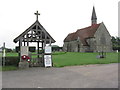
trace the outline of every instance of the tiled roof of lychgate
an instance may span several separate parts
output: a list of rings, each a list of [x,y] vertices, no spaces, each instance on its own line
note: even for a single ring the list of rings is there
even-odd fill
[[[86,41],[87,37],[88,38],[94,37],[94,35],[100,25],[101,24],[93,24],[93,25],[85,28],[79,29],[75,32],[73,33],[68,34],[68,35],[64,40],[64,42],[68,42],[71,41],[79,39],[77,38],[80,37],[80,41],[84,44],[82,45],[88,45]]]

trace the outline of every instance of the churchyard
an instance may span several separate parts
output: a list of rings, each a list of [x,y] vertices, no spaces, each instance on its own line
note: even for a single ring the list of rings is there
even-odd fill
[[[23,69],[31,67],[57,67],[72,66],[79,65],[98,64],[102,64],[117,63],[118,61],[118,53],[116,52],[112,52],[112,44],[110,36],[107,41],[111,41],[109,43],[105,41],[103,41],[103,38],[97,37],[101,40],[96,40],[99,41],[98,46],[92,45],[92,48],[90,48],[90,47],[87,43],[84,45],[85,47],[83,51],[79,50],[81,49],[80,44],[74,46],[77,46],[72,48],[76,49],[76,51],[72,49],[71,45],[67,43],[68,44],[64,45],[60,52],[54,52],[52,49],[52,43],[54,43],[56,42],[54,38],[50,35],[40,23],[38,19],[38,15],[40,15],[37,10],[37,12],[33,14],[37,15],[36,16],[36,21],[28,28],[14,39],[13,42],[18,44],[16,47],[16,53],[6,53],[5,48],[5,43],[3,44],[2,53],[3,60],[2,61],[3,69],[1,69],[5,71],[8,70],[15,70],[19,67],[21,69]],[[93,28],[92,27],[97,25],[96,21],[95,23],[93,22],[89,28]],[[36,46],[31,47],[31,43],[36,43]],[[78,38],[77,43],[81,42],[79,36],[76,37]],[[99,47],[99,49],[97,50],[92,50],[94,47],[94,49]],[[93,6],[93,11],[95,15],[95,13],[94,8]],[[106,50],[107,48],[111,50]],[[107,53],[107,52],[111,52],[112,53]],[[17,68],[13,67],[16,66]],[[105,31],[106,29],[104,27]],[[103,29],[99,29],[102,30],[104,30]],[[100,36],[103,37],[103,35]],[[66,48],[64,47],[65,45],[66,47]],[[96,20],[96,15],[95,18]],[[106,40],[105,37],[104,39]],[[111,45],[110,47],[108,46]],[[94,16],[93,14],[92,16]],[[87,36],[86,38],[88,38]],[[87,48],[86,46],[87,44]],[[102,44],[99,44],[100,43]]]
[[[100,53],[86,53],[70,52],[56,52],[52,53],[52,55],[53,67],[60,67],[69,66],[82,65],[97,64],[107,64],[114,63],[118,63],[118,55],[119,53],[114,52],[108,53],[106,53],[106,57],[104,58],[97,58],[97,55]],[[19,67],[11,66],[5,66],[4,68],[3,66],[3,71],[13,70],[17,70],[18,68]],[[18,53],[6,53],[6,57],[18,57]]]
[[[61,54],[55,55],[53,55],[53,63],[55,67],[61,67],[68,66],[81,65],[96,64],[102,64],[117,63],[118,61],[118,53],[106,53],[106,58],[97,58],[98,54],[99,53],[84,53],[72,52],[68,52],[64,54],[59,55]]]

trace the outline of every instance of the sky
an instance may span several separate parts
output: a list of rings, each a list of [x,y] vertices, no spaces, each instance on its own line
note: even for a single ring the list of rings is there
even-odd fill
[[[0,47],[2,47],[4,41],[6,43],[6,47],[9,48],[15,48],[15,46],[18,46],[18,42],[16,45],[13,41],[14,37],[15,38],[28,28],[31,25],[36,21],[36,16],[33,14],[37,11],[37,9],[40,14],[39,18],[39,21],[47,31],[56,41],[57,42],[52,45],[56,45],[63,46],[63,41],[66,36],[70,33],[74,32],[78,29],[79,29],[90,26],[91,24],[91,18],[93,6],[95,6],[95,9],[97,17],[97,23],[99,23],[104,22],[111,36],[118,36],[118,1],[120,0],[1,0],[0,5]]]

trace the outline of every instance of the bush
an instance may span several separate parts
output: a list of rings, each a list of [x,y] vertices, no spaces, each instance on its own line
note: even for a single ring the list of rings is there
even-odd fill
[[[35,52],[36,51],[36,47],[29,47],[29,51],[31,52]]]
[[[58,51],[62,50],[63,47],[52,47],[52,51]]]
[[[30,52],[35,52],[36,51],[36,47],[32,46],[30,46],[29,49]],[[17,46],[16,45],[15,51],[18,52],[20,51],[20,48]]]
[[[114,45],[113,50],[118,50],[118,47],[115,47]]]
[[[113,50],[118,50],[120,53],[120,46],[115,46],[114,45]]]
[[[12,49],[6,48],[6,52],[12,52]]]
[[[19,57],[6,57],[5,60],[5,66],[18,66],[19,62]]]

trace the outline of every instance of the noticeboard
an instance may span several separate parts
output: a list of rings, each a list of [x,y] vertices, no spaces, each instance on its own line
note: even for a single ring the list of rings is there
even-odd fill
[[[51,46],[46,46],[45,49],[45,53],[52,53],[52,51]]]
[[[52,62],[51,55],[44,55],[44,61],[45,67],[51,67],[52,66]]]

